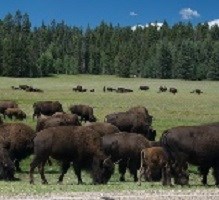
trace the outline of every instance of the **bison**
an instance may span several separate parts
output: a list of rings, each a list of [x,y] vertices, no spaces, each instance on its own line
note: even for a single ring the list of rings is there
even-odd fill
[[[17,171],[21,171],[19,164],[19,162],[27,157],[33,153],[33,140],[36,135],[34,130],[32,128],[25,124],[21,123],[5,123],[1,125],[0,126],[0,135],[8,140],[10,144],[9,153],[12,161],[14,161],[15,165]]]
[[[58,101],[38,101],[33,104],[34,113],[33,114],[33,120],[35,116],[39,117],[41,114],[50,116],[57,112],[63,112],[63,109],[61,103]]]
[[[145,120],[145,122],[149,124],[150,126],[152,123],[153,116],[149,115],[149,113],[147,109],[145,107],[141,106],[136,106],[131,108],[126,112],[131,113],[138,114],[142,114],[144,116]]]
[[[159,181],[161,178],[162,176],[162,184],[165,185],[171,185],[171,177],[170,164],[169,160],[168,155],[165,150],[161,147],[149,147],[151,148],[146,148],[141,151],[141,163],[139,181],[139,185],[141,185],[141,179],[143,175],[147,181]]]
[[[121,175],[120,177],[120,181],[125,181],[125,176],[126,168],[128,167],[130,171],[130,172],[134,177],[134,181],[138,181],[137,174],[137,170],[139,169],[140,165],[140,156],[141,150],[145,148],[150,147],[150,143],[144,136],[134,133],[120,132],[118,133],[113,134],[109,135],[106,135],[102,137],[102,148],[106,155],[107,155],[111,156],[112,160],[119,163],[119,172]]]
[[[71,105],[69,108],[69,109],[72,114],[76,114],[81,117],[81,122],[84,121],[94,122],[96,121],[96,117],[93,114],[93,108],[87,105],[84,105],[81,104],[77,105]]]
[[[149,86],[140,86],[139,89],[141,90],[145,90],[143,91],[149,90]]]
[[[34,183],[33,175],[34,169],[38,166],[40,166],[39,170],[41,175],[42,183],[45,184],[47,183],[44,173],[44,166],[46,162],[50,156],[55,159],[61,162],[61,167],[62,171],[59,177],[58,182],[62,182],[65,174],[69,168],[71,163],[73,162],[73,167],[78,180],[78,184],[82,184],[81,170],[85,169],[91,172],[94,184],[103,184],[107,183],[114,171],[114,165],[109,157],[108,157],[101,151],[100,140],[99,134],[95,131],[89,128],[90,127],[78,126],[73,127],[67,126],[61,126],[59,127],[55,127],[49,128],[37,133],[37,135],[34,140],[34,152],[35,156],[33,160],[30,165],[30,183]]]
[[[81,125],[81,123],[80,123],[77,115],[65,114],[59,115],[55,114],[49,117],[39,117],[37,120],[36,131],[38,132],[42,130],[50,127],[63,126],[68,126]]]
[[[215,184],[219,187],[219,145],[218,147],[219,139],[219,124],[214,124],[205,125],[197,126],[182,126],[173,128],[166,131],[162,134],[161,141],[162,145],[166,150],[175,166],[177,166],[177,172],[175,174],[175,179],[177,183],[183,185],[188,184],[189,178],[187,171],[185,169],[188,167],[184,167],[189,163],[195,165],[199,167],[203,176],[202,184],[207,184],[207,175],[210,168],[213,168],[213,173],[215,180]],[[173,171],[176,171],[174,168]]]
[[[204,92],[199,89],[196,89],[190,92],[191,93],[195,93],[199,95]]]
[[[18,104],[14,101],[8,100],[4,100],[6,101],[1,101],[0,104],[0,113],[4,115],[6,109],[9,108],[18,108]]]
[[[6,116],[12,120],[13,118],[14,116],[15,118],[16,119],[21,120],[26,119],[26,113],[20,109],[18,108],[7,108],[4,113],[4,119],[5,117]]]
[[[171,87],[169,90],[169,92],[173,93],[174,95],[179,91],[175,88]]]
[[[85,126],[87,126],[92,129],[99,133],[101,137],[105,135],[107,135],[116,133],[120,132],[118,128],[115,126],[109,123],[103,122],[94,122],[92,123],[86,123]]]
[[[152,131],[151,132],[148,123],[145,122],[145,119],[143,115],[141,114],[137,114],[124,112],[121,112],[117,113],[113,113],[106,116],[105,117],[105,121],[112,124],[117,127],[118,127],[120,131],[129,132],[139,133],[143,135],[148,138],[154,138],[156,137],[152,134],[156,133]]]
[[[158,93],[162,92],[166,92],[167,91],[167,87],[165,86],[160,86],[159,89]]]

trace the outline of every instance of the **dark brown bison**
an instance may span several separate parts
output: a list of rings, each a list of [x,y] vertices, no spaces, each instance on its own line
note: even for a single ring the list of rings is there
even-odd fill
[[[57,112],[63,112],[63,109],[61,103],[58,101],[38,101],[33,104],[34,113],[33,114],[33,120],[35,116],[39,117],[41,114],[50,116]]]
[[[14,116],[15,119],[21,120],[26,119],[26,113],[19,108],[7,108],[4,113],[4,119],[5,117],[6,116],[12,120]]]
[[[33,153],[33,139],[36,135],[33,129],[30,127],[22,123],[5,123],[1,125],[0,126],[0,136],[4,137],[5,138],[10,142],[10,146],[9,151],[12,161],[14,161],[15,165],[17,171],[21,171],[19,164],[20,161]]]
[[[21,90],[25,90],[31,87],[32,86],[24,85],[19,85],[19,87]]]
[[[211,167],[213,168],[213,174],[215,179],[215,183],[218,187],[219,183],[219,145],[218,147],[219,139],[219,125],[215,124],[204,125],[198,126],[186,126],[176,127],[168,130],[164,132],[161,139],[161,143],[168,153],[172,161],[177,168],[177,172],[175,174],[175,183],[183,185],[188,184],[189,178],[188,174],[185,167],[188,163],[198,166],[203,176],[203,181],[202,179],[203,184],[207,184],[207,176],[208,172]]]
[[[46,129],[50,127],[63,126],[77,126],[82,124],[80,123],[77,115],[65,114],[60,115],[54,114],[54,115],[46,117],[39,117],[37,120],[36,131],[38,132],[44,129]]]
[[[105,117],[105,121],[112,124],[117,127],[120,131],[129,132],[139,133],[143,135],[147,138],[151,140],[154,140],[155,137],[154,133],[155,133],[154,131],[150,131],[150,127],[149,127],[148,123],[145,122],[145,119],[143,115],[141,114],[137,114],[124,112],[121,112],[117,113],[113,113],[106,116]]]
[[[15,86],[11,86],[12,89],[15,90],[20,90],[20,88]]]
[[[151,148],[146,148],[141,151],[141,163],[139,181],[139,186],[141,183],[141,179],[143,175],[147,181],[159,181],[162,177],[162,184],[165,185],[171,185],[171,175],[170,164],[169,160],[168,155],[165,150],[161,147],[149,147]]]
[[[118,87],[120,88],[117,88],[116,92],[119,93],[126,93],[133,92],[133,90],[124,88],[122,87]],[[112,89],[112,91],[113,91],[113,90]]]
[[[126,112],[131,113],[138,114],[142,114],[144,116],[145,120],[145,122],[149,124],[150,126],[152,123],[153,116],[149,115],[149,113],[147,109],[143,106],[136,106],[131,108]]]
[[[109,123],[103,122],[93,122],[91,123],[86,123],[85,126],[87,126],[92,129],[99,133],[101,137],[105,135],[113,134],[116,133],[120,132],[118,128],[115,126]]]
[[[59,127],[55,127],[49,128],[37,133],[37,135],[34,140],[34,152],[35,156],[33,160],[30,165],[30,183],[34,182],[33,178],[33,174],[34,170],[37,166],[41,166],[39,171],[42,179],[42,183],[46,184],[47,182],[44,173],[44,166],[46,162],[50,156],[55,159],[62,163],[62,172],[57,182],[62,182],[65,174],[69,168],[71,163],[73,162],[73,167],[76,175],[78,179],[78,184],[82,183],[81,170],[85,169],[91,172],[94,184],[103,184],[107,183],[114,171],[114,165],[108,157],[101,151],[100,140],[99,134],[95,131],[89,128],[90,127],[78,126],[73,127],[67,126],[61,126]]]
[[[169,90],[169,92],[173,93],[174,95],[179,91],[175,88],[171,87]]]
[[[87,105],[84,105],[81,104],[77,105],[73,105],[69,107],[69,109],[72,114],[76,114],[81,117],[81,122],[84,121],[95,122],[96,120],[96,118],[93,113],[93,108]]]
[[[95,89],[90,89],[90,92],[95,92]]]
[[[140,86],[139,89],[141,90],[145,90],[143,91],[149,90],[149,86]]]
[[[139,169],[140,165],[140,154],[141,150],[145,148],[150,147],[150,142],[143,136],[135,133],[131,133],[122,132],[113,134],[109,135],[106,135],[102,137],[102,148],[107,155],[111,156],[112,160],[119,163],[119,173],[121,174],[120,179],[120,181],[125,181],[125,173],[127,168],[129,168],[130,172],[134,177],[134,181],[138,181],[137,174],[137,170]]]
[[[0,104],[0,113],[4,115],[6,109],[9,108],[18,108],[18,104],[14,101],[6,100],[5,101],[1,101]]]
[[[167,87],[165,86],[160,86],[159,89],[158,93],[161,92],[166,92],[167,91]]]
[[[199,95],[204,92],[199,89],[196,89],[191,92],[189,93],[195,93]]]
[[[0,180],[16,180],[15,176],[14,178],[15,171],[15,167],[13,162],[10,157],[9,152],[10,147],[10,143],[7,139],[0,135]]]

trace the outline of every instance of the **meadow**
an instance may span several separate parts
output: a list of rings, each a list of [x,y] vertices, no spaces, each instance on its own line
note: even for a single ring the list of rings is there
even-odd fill
[[[32,119],[33,110],[32,106],[35,101],[42,100],[57,100],[61,102],[65,111],[68,111],[68,107],[72,104],[87,104],[94,107],[94,113],[99,121],[104,121],[104,116],[113,112],[125,111],[133,106],[140,105],[145,106],[153,117],[153,128],[157,130],[157,139],[161,135],[163,131],[174,126],[187,125],[195,125],[212,122],[219,121],[219,82],[213,81],[194,81],[132,78],[125,79],[114,76],[76,75],[62,75],[45,78],[39,78],[35,79],[29,78],[12,78],[0,77],[0,92],[1,90],[0,100],[15,100],[23,110],[27,113],[28,117],[24,122],[35,129],[36,121]],[[42,185],[40,181],[40,176],[36,171],[35,178],[35,185],[30,185],[28,173],[30,163],[31,157],[22,162],[21,166],[24,172],[15,174],[22,181],[10,182],[0,181],[0,194],[14,195],[26,193],[33,194],[59,192],[86,191],[99,191],[132,190],[157,189],[162,187],[160,183],[144,183],[140,186],[134,183],[128,172],[126,175],[127,182],[123,183],[118,182],[119,176],[117,170],[107,185],[96,186],[91,184],[90,176],[85,172],[82,173],[82,178],[86,184],[84,185],[77,185],[77,180],[71,168],[65,177],[62,185],[57,185],[56,183],[59,171],[59,166],[55,163],[51,166],[46,166],[46,176],[50,185]],[[19,90],[12,90],[10,86],[17,86],[21,84],[27,84],[45,91],[42,93],[32,93]],[[123,87],[133,89],[133,93],[120,94],[120,93],[103,92],[103,86],[110,87]],[[195,167],[190,167],[191,176],[190,177],[190,184],[194,187],[202,187],[200,180]],[[164,85],[168,87],[176,87],[179,92],[175,95],[168,92],[164,93],[157,93],[160,85]],[[84,88],[91,89],[95,89],[95,92],[77,93],[72,91],[72,88],[81,84]],[[201,89],[204,93],[200,95],[189,93],[196,88]],[[151,88],[147,91],[139,91],[139,85],[147,85]],[[210,175],[209,184],[214,185],[213,179]],[[179,185],[174,188],[180,188]],[[6,122],[11,121],[7,119]]]

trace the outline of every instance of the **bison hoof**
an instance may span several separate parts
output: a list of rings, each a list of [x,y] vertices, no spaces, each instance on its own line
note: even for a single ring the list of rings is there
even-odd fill
[[[42,183],[43,184],[48,184],[47,180],[43,180]]]
[[[125,178],[124,177],[120,177],[120,181],[123,182],[125,182]]]

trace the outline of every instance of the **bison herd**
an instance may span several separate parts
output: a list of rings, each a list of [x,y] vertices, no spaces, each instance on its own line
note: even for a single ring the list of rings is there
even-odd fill
[[[33,160],[30,164],[30,184],[34,183],[34,171],[37,167],[43,184],[47,184],[48,182],[45,176],[45,166],[51,158],[58,160],[61,166],[61,173],[57,180],[60,184],[71,165],[77,177],[78,184],[83,184],[81,171],[85,170],[89,172],[92,178],[93,184],[105,184],[109,181],[115,170],[115,166],[117,163],[120,176],[119,181],[125,181],[125,175],[127,168],[133,177],[133,181],[141,183],[142,179],[149,182],[156,181],[161,181],[163,185],[189,185],[189,179],[188,164],[196,165],[202,177],[202,183],[207,186],[207,176],[211,167],[213,170],[213,175],[215,179],[215,185],[219,186],[219,123],[215,123],[196,126],[183,126],[172,128],[165,130],[160,138],[156,138],[156,130],[152,128],[153,117],[144,106],[136,106],[131,108],[124,112],[110,113],[105,116],[104,122],[97,122],[93,108],[87,105],[71,105],[69,108],[69,113],[64,112],[61,102],[55,101],[38,101],[33,104],[33,119],[37,118],[37,124],[35,130],[23,123],[6,123],[0,120],[0,178],[4,180],[15,180],[15,171],[21,171],[20,161],[34,154]],[[6,113],[14,113],[14,109],[19,110],[17,104],[12,101],[2,101],[0,104],[0,113],[5,116],[11,117]],[[12,115],[17,117],[17,113]]]

